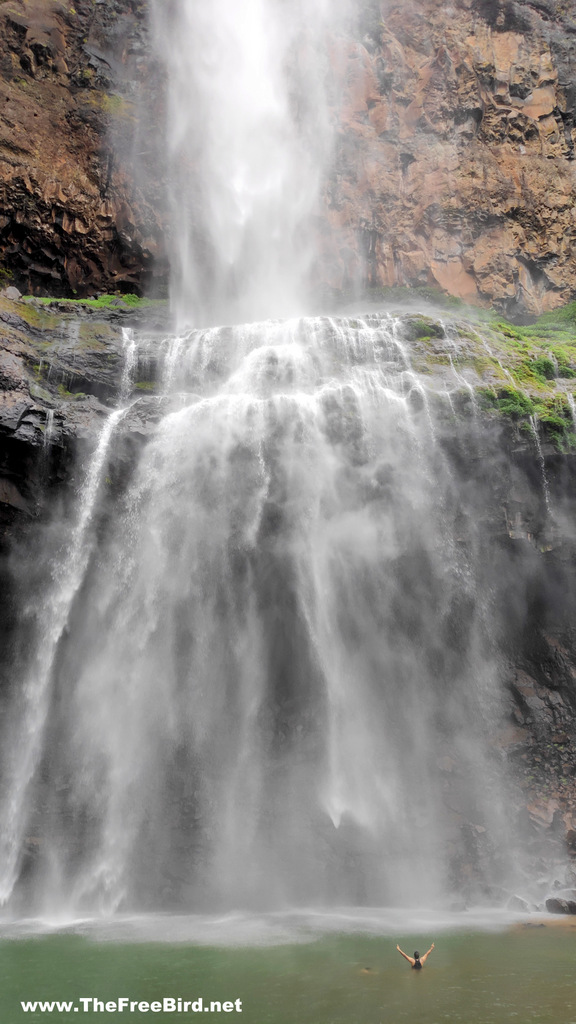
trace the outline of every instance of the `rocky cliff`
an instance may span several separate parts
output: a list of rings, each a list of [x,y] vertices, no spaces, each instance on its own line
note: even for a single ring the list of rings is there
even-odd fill
[[[344,234],[348,244],[333,255],[332,282],[336,290],[363,274],[372,286],[433,283],[470,301],[538,312],[564,302],[575,292],[574,142],[576,47],[576,18],[573,5],[551,0],[532,4],[529,0],[456,0],[451,4],[438,0],[385,1],[365,6],[356,41],[341,41],[334,47],[339,76],[345,85],[336,168],[326,193],[330,231]]]
[[[135,292],[166,288],[161,192],[144,173],[140,179],[136,167],[154,169],[149,135],[153,125],[153,75],[149,67],[145,29],[145,4],[136,0],[75,0],[74,5],[56,0],[11,0],[0,4],[0,264],[6,276],[25,291],[40,294],[83,295],[106,291]],[[144,81],[149,90],[146,117],[140,104]]]
[[[334,295],[394,285],[434,285],[477,304],[497,304],[511,312],[539,312],[564,303],[576,292],[574,142],[576,51],[576,19],[572,6],[559,0],[455,0],[451,5],[437,0],[366,0],[347,34],[332,38],[332,117],[337,131],[333,166],[324,188],[324,211],[320,224],[322,259],[316,271],[317,287]],[[167,276],[161,125],[162,83],[147,40],[146,0],[78,0],[72,5],[59,0],[6,0],[0,6],[0,261],[21,290],[43,294],[93,294],[99,291],[163,291]]]

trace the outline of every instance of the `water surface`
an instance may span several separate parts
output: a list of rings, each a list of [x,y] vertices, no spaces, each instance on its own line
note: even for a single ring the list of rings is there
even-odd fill
[[[199,1012],[173,1013],[85,1012],[79,999],[93,996],[105,1002],[123,996],[150,1003],[168,996],[190,1000],[242,1001],[242,1013],[215,1014],[247,1024],[337,1024],[440,1024],[463,1021],[467,1024],[499,1024],[504,1021],[576,1024],[576,991],[574,987],[575,938],[572,928],[549,928],[537,917],[499,932],[473,931],[423,933],[371,934],[308,934],[308,942],[301,923],[275,945],[247,945],[248,930],[230,921],[230,946],[200,945],[185,940],[186,925],[176,919],[174,935],[183,941],[149,941],[151,928],[127,923],[116,933],[121,941],[114,941],[114,928],[98,929],[79,924],[67,932],[31,935],[20,929],[20,937],[0,939],[0,965],[4,982],[0,996],[0,1020],[5,1024],[23,1021],[176,1021],[198,1021]],[[80,1010],[53,1014],[22,1013],[21,999],[75,1000]],[[422,973],[413,972],[395,951],[396,940],[409,952],[426,949],[433,938],[437,945]],[[265,941],[257,922],[253,924],[253,942]],[[170,934],[165,920],[158,934]]]

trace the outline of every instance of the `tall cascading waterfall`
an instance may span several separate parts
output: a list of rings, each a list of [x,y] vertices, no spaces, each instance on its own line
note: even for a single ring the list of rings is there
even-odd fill
[[[155,42],[169,60],[169,163],[175,217],[173,297],[178,322],[197,325],[164,340],[126,337],[122,406],[105,421],[79,494],[78,508],[43,549],[49,580],[37,612],[31,653],[6,716],[11,742],[3,745],[0,899],[18,909],[205,908],[350,903],[432,904],[460,886],[478,894],[482,876],[504,880],[509,839],[501,779],[486,742],[499,718],[499,662],[490,642],[493,614],[473,505],[458,489],[438,433],[437,417],[391,317],[264,319],[302,310],[314,256],[310,226],[318,201],[322,168],[330,150],[325,39],[337,6],[326,2],[158,0],[152,5]],[[107,497],[107,474],[119,436],[130,424],[131,367],[154,363],[162,395],[145,403],[153,428],[120,498]],[[490,837],[478,854],[476,882],[467,875],[474,835]],[[448,756],[456,766],[450,802],[441,763]],[[23,856],[33,840],[37,857]]]

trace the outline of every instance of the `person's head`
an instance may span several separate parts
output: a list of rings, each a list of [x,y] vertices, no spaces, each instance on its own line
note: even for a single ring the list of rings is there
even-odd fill
[[[418,951],[415,951],[414,954],[414,958],[415,960],[419,960],[420,959],[420,955]]]

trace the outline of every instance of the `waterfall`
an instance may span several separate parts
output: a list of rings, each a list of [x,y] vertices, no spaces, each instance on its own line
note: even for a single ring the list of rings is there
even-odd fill
[[[166,160],[171,189],[173,260],[172,295],[178,333],[150,339],[124,330],[119,402],[125,406],[140,367],[154,368],[159,396],[146,396],[151,421],[126,479],[102,500],[119,433],[130,428],[124,407],[108,414],[96,443],[72,515],[55,525],[39,558],[48,577],[23,678],[17,678],[4,721],[0,898],[26,910],[69,907],[75,913],[129,909],[203,910],[341,904],[439,905],[456,891],[475,899],[522,876],[504,771],[490,743],[501,721],[502,655],[498,648],[494,594],[502,559],[487,559],[482,486],[469,472],[461,486],[446,438],[456,422],[457,398],[428,389],[413,368],[399,319],[381,313],[355,318],[306,315],[317,250],[312,228],[331,151],[336,109],[328,49],[346,5],[327,0],[151,0],[151,26],[156,53],[165,65],[167,94]],[[468,390],[467,438],[473,448],[483,429],[471,386],[449,357],[458,390]],[[23,856],[33,839],[37,856]],[[539,446],[547,507],[549,493]]]
[[[542,486],[545,502],[546,511],[549,516],[552,511],[551,507],[550,490],[546,469],[545,460],[540,439],[538,421],[536,415],[531,415],[529,420],[531,433],[534,439],[538,461],[541,473]]]
[[[576,404],[573,393],[567,392],[566,395],[571,414],[572,419],[574,427],[576,427]]]
[[[322,173],[329,156],[333,128],[328,96],[330,36],[336,31],[343,0],[245,0],[240,4],[232,0],[152,0],[152,32],[158,54],[166,68],[168,90],[165,144],[172,214],[172,303],[179,323],[238,322],[300,313],[309,288],[315,253],[312,222],[318,206]]]
[[[121,380],[120,385],[120,392],[119,399],[121,404],[125,404],[129,399],[132,389],[134,371],[136,367],[137,351],[137,343],[132,329],[128,328],[122,328],[122,341],[124,360]]]
[[[19,872],[23,837],[30,810],[29,788],[36,774],[44,746],[46,724],[50,711],[58,649],[67,628],[72,607],[82,585],[91,552],[91,528],[113,431],[123,414],[121,410],[110,415],[103,425],[78,501],[78,513],[72,524],[69,539],[53,556],[51,571],[53,582],[48,591],[47,600],[36,608],[28,608],[28,614],[37,616],[37,640],[26,677],[17,692],[5,728],[2,756],[3,793],[0,803],[0,819],[2,826],[0,837],[0,905],[9,899]]]
[[[497,836],[503,858],[510,835],[502,814],[503,786],[486,750],[500,710],[497,658],[485,641],[491,630],[489,592],[482,574],[483,555],[472,512],[461,499],[437,435],[435,412],[426,401],[393,317],[356,319],[312,318],[192,331],[178,337],[179,361],[170,367],[173,408],[163,414],[124,494],[109,514],[95,560],[77,562],[116,414],[108,419],[85,486],[65,590],[38,654],[41,721],[33,721],[13,801],[34,810],[34,827],[50,849],[50,871],[40,866],[34,885],[44,900],[76,908],[280,906],[318,902],[434,904],[452,889],[463,825]],[[45,695],[58,640],[57,687],[50,706]],[[446,803],[446,758],[458,776],[455,792]],[[174,347],[169,338],[163,348],[167,365]]]

